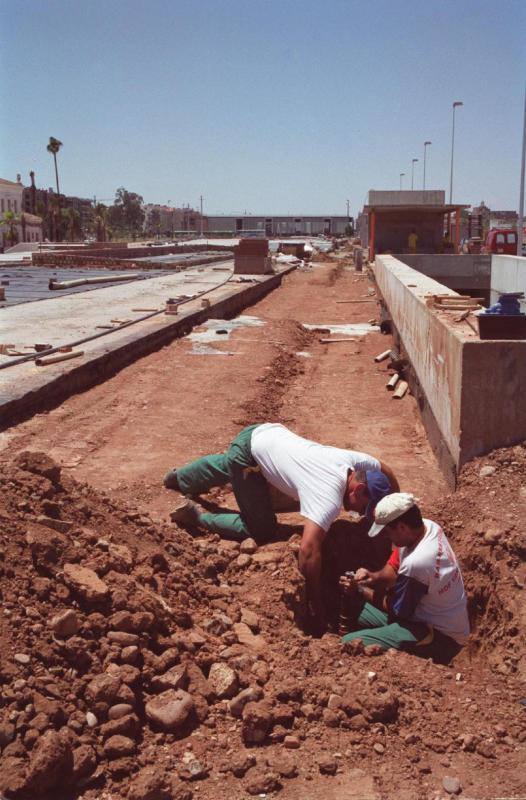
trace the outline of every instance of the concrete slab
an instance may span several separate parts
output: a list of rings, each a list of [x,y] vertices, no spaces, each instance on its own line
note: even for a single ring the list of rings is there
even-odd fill
[[[55,347],[79,342],[74,349],[84,351],[80,358],[42,367],[36,366],[33,361],[13,365],[0,371],[0,429],[44,409],[54,407],[69,395],[101,381],[108,375],[179,336],[189,333],[192,327],[211,317],[230,317],[278,286],[283,276],[293,268],[281,268],[277,274],[269,276],[244,276],[243,280],[231,278],[231,272],[215,271],[212,267],[149,279],[139,283],[110,287],[95,292],[16,306],[3,310],[0,320],[0,342],[16,343],[18,350],[42,341]],[[199,297],[186,303],[175,316],[164,314],[164,307],[166,299],[182,294],[195,295],[205,292],[211,307],[202,310]],[[126,320],[146,316],[146,312],[132,311],[138,309],[163,309],[161,313],[127,326],[118,326],[111,330],[98,329],[96,325],[110,325],[112,319]],[[17,360],[0,354],[0,365]],[[90,341],[79,343],[90,336]]]

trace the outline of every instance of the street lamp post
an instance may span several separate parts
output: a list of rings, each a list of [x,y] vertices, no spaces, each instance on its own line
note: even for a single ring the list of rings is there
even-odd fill
[[[453,110],[452,121],[452,134],[451,157],[450,180],[449,205],[453,204],[452,203],[453,177],[454,155],[454,149],[455,127],[455,112],[457,107],[463,106],[463,101],[455,101],[452,105]]]
[[[518,230],[518,240],[517,255],[522,258],[523,252],[523,241],[524,237],[523,233],[524,227],[524,203],[525,181],[526,151],[526,90],[525,93],[524,113],[523,134],[521,168],[520,191],[519,207]]]
[[[423,172],[423,189],[425,192],[426,184],[426,157],[427,147],[431,145],[433,143],[430,141],[425,141],[424,144],[424,151]]]
[[[417,163],[419,159],[417,158],[413,158],[412,160],[412,164],[411,183],[411,190],[415,189],[414,188],[414,167],[415,163]]]
[[[402,190],[402,180],[405,175],[405,173],[400,173],[400,190]]]

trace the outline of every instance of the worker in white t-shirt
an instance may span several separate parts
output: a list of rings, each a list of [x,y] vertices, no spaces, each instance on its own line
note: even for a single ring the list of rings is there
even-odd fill
[[[375,522],[369,532],[369,536],[375,536],[385,529],[394,547],[391,557],[380,572],[370,572],[364,568],[358,569],[354,578],[344,576],[340,582],[343,589],[356,599],[356,591],[362,595],[362,605],[354,608],[359,614],[356,623],[357,630],[344,636],[342,642],[360,639],[364,645],[376,644],[385,649],[392,648],[408,650],[441,663],[448,663],[467,641],[470,631],[465,590],[457,559],[441,527],[431,520],[423,518],[411,494],[394,492],[377,503],[374,514]]]
[[[247,427],[235,438],[226,452],[204,457],[167,473],[163,481],[167,488],[177,489],[186,495],[199,495],[212,487],[231,483],[240,511],[216,514],[204,513],[190,500],[186,500],[172,514],[172,521],[195,528],[203,528],[217,533],[224,538],[241,540],[251,535],[259,544],[268,541],[275,533],[277,522],[271,499],[270,486],[299,503],[299,510],[305,520],[298,564],[306,580],[308,600],[314,629],[322,631],[325,621],[320,589],[321,551],[323,539],[343,508],[371,516],[375,504],[389,492],[400,490],[397,481],[390,467],[367,454],[323,445],[300,437],[281,424],[267,423]]]

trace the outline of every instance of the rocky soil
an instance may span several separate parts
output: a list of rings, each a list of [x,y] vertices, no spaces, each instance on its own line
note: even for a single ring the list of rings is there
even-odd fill
[[[525,794],[524,757],[526,726],[524,699],[524,515],[526,508],[526,449],[523,445],[494,453],[467,466],[457,492],[424,511],[444,525],[462,562],[474,626],[472,641],[449,669],[392,650],[384,655],[358,646],[346,653],[333,633],[315,641],[301,632],[302,584],[295,565],[299,534],[258,549],[252,540],[239,545],[210,536],[195,539],[172,526],[159,526],[140,511],[116,506],[107,496],[66,475],[46,454],[26,452],[2,464],[0,507],[0,557],[2,608],[0,623],[0,791],[8,798],[168,800],[259,796],[279,792],[290,798],[439,798],[457,794],[475,798],[518,797]],[[334,544],[346,525],[349,541],[364,542],[361,527],[342,521],[333,536]],[[349,774],[358,788],[355,794],[338,788]],[[385,554],[363,550],[371,565]],[[338,561],[342,572],[357,553]]]

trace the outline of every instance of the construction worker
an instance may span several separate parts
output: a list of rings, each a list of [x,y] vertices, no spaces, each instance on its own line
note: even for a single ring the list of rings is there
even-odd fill
[[[444,664],[450,661],[467,641],[470,631],[467,609],[467,601],[460,569],[454,553],[441,527],[431,520],[424,519],[412,495],[405,493],[393,493],[379,501],[374,512],[375,521],[368,534],[373,538],[384,528],[395,548],[386,565],[379,572],[370,572],[365,568],[358,569],[354,577],[343,576],[339,583],[354,605],[359,594],[357,630],[342,637],[344,643],[359,639],[366,645],[377,644],[383,649],[393,648],[407,650]]]
[[[417,249],[418,241],[418,236],[414,228],[413,228],[410,233],[408,237],[408,247],[410,253],[416,253]]]
[[[260,544],[270,539],[276,531],[277,522],[271,499],[271,487],[299,503],[299,510],[305,520],[299,556],[299,566],[306,580],[307,595],[313,627],[322,631],[325,621],[320,585],[322,543],[331,525],[340,514],[341,508],[367,514],[371,518],[375,504],[389,492],[400,490],[391,468],[367,454],[322,445],[298,436],[281,424],[267,423],[247,427],[239,433],[225,453],[207,456],[167,473],[163,481],[167,488],[177,489],[187,496],[207,492],[212,487],[231,483],[240,513],[228,512],[218,514],[202,513],[194,502],[187,499],[172,513],[172,520],[181,524],[214,532],[225,538],[240,540],[251,536]]]

